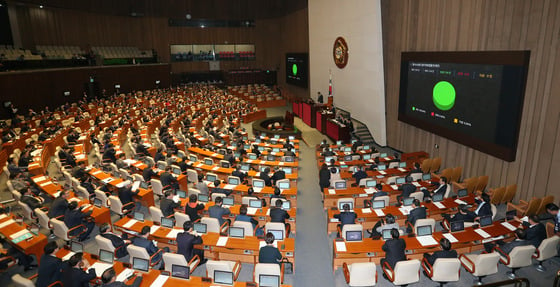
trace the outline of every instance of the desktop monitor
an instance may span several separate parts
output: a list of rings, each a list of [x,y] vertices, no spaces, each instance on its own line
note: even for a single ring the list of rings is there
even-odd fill
[[[345,161],[352,161],[352,156],[350,155],[345,155],[343,159]]]
[[[292,156],[286,156],[284,159],[285,162],[294,162],[294,157]]]
[[[352,152],[352,148],[350,147],[345,147],[344,150],[344,152]]]
[[[140,212],[134,212],[134,219],[142,222],[144,221],[144,214]]]
[[[251,146],[246,144],[244,146],[243,144],[243,149],[247,150],[252,148],[251,147]]]
[[[283,167],[282,169],[285,173],[286,174],[292,174],[292,170],[293,171],[291,167]]]
[[[266,149],[264,147],[260,146],[258,148],[259,151],[263,151]]]
[[[181,190],[177,190],[177,196],[180,198],[187,198],[187,194],[186,191]]]
[[[173,228],[174,224],[174,220],[171,218],[161,217],[160,224],[161,222],[161,226],[171,228]]]
[[[164,170],[166,168],[166,164],[163,162],[158,162],[157,164],[157,168],[161,170]]]
[[[267,155],[266,160],[269,161],[275,161],[276,159],[274,155]]]
[[[343,206],[348,203],[350,210],[353,210],[353,204],[355,204],[351,201],[342,201],[337,204],[339,205],[338,208],[340,210],[344,210]]]
[[[380,153],[379,157],[380,156],[382,158],[387,157],[387,153]]]
[[[135,271],[136,270],[144,272],[148,272],[149,270],[149,261],[146,259],[135,257],[134,256],[132,261],[133,261],[132,267]]]
[[[236,177],[228,177],[228,184],[233,185],[239,185],[240,183],[240,179]]]
[[[209,201],[209,196],[205,194],[198,194],[197,197],[198,201],[202,202],[206,202],[205,203]]]
[[[257,159],[257,155],[252,153],[250,154],[248,154],[248,158],[252,160],[256,160]]]
[[[382,232],[382,236],[383,240],[385,240],[392,239],[391,230],[392,229],[383,229]]]
[[[204,159],[204,164],[207,165],[212,165],[214,164],[212,159]]]
[[[233,206],[234,204],[234,198],[230,197],[224,197],[223,200],[223,205],[229,206]]]
[[[207,232],[207,225],[204,223],[194,223],[193,225],[193,229],[198,233],[202,234],[206,234]]]
[[[366,187],[369,188],[375,188],[377,184],[376,180],[366,180]]]
[[[224,149],[219,149],[218,152],[219,154],[224,155],[226,154],[226,150]]]
[[[517,211],[515,210],[509,210],[511,211],[506,211],[506,220],[508,221],[513,220],[516,215],[517,215]]]
[[[424,174],[422,176],[422,181],[427,181],[431,179],[431,175],[428,173]]]
[[[401,168],[406,168],[407,167],[407,163],[405,162],[399,162],[398,167]]]
[[[143,189],[148,189],[149,187],[148,182],[142,181],[141,180],[139,187]]]
[[[235,238],[239,238],[243,239],[244,237],[244,233],[245,229],[243,227],[239,227],[231,226],[228,229],[228,233],[229,237]]]
[[[328,157],[324,157],[326,158],[324,159],[326,163],[331,163],[329,162],[333,159],[336,161],[335,157],[331,156],[326,156]]]
[[[280,135],[276,134],[274,136],[275,139],[280,139]]]
[[[260,166],[260,172],[265,172],[267,168],[267,166]]]
[[[190,155],[189,158],[190,161],[193,162],[197,162],[198,160],[197,156],[193,155]]]
[[[336,145],[342,145],[342,141],[341,140],[337,140],[336,143]]]
[[[176,175],[181,175],[182,172],[180,167],[175,167],[175,165],[172,169],[172,173]]]
[[[362,157],[363,160],[370,160],[371,158],[371,154],[364,154]]]
[[[358,230],[348,230],[350,231],[346,231],[346,241],[362,241],[362,231]]]
[[[291,204],[289,200],[282,200],[282,209],[286,210],[286,211],[290,210],[291,206]]]
[[[262,208],[262,201],[259,199],[250,199],[249,202],[249,207],[254,208]]]
[[[216,179],[217,181],[217,176],[214,174],[207,173],[206,176],[206,180],[213,183]]]
[[[214,270],[214,283],[218,284],[229,285],[233,285],[234,283],[234,279],[233,272],[224,271],[218,270]]]
[[[385,165],[378,165],[377,168],[377,170],[382,171],[386,170],[387,166]]]
[[[412,205],[415,198],[411,197],[406,197],[408,198],[404,198],[403,201],[403,206],[410,206]]]
[[[79,242],[73,241],[71,241],[70,248],[71,251],[75,253],[83,252],[84,250],[83,244]]]
[[[290,182],[288,181],[282,181],[278,183],[278,188],[282,190],[289,189],[290,187]]]
[[[295,136],[291,135],[293,136],[288,136],[288,139],[291,141],[295,140]]]
[[[276,153],[280,152],[280,148],[274,148],[273,147],[272,152]]]
[[[280,285],[280,277],[279,275],[275,275],[259,274],[259,287],[279,287]]]
[[[273,234],[275,240],[280,241],[284,240],[284,231],[282,230],[278,230],[270,229],[266,231]]]
[[[370,150],[371,149],[369,145],[364,145],[362,148],[362,150]]]
[[[171,276],[177,278],[184,279],[188,280],[190,277],[190,268],[189,266],[185,266],[172,264],[171,272]]]
[[[384,208],[385,206],[385,201],[383,200],[373,200],[372,203],[372,209],[377,209]]]
[[[250,170],[250,166],[245,164],[241,164],[243,165],[240,165],[240,170],[246,172],[248,172]]]
[[[94,200],[93,205],[97,207],[101,207],[102,206],[102,202],[101,199],[97,198],[94,198]]]
[[[432,198],[432,202],[439,202],[443,201],[443,198],[444,194],[440,193],[436,193],[438,194],[434,194]]]
[[[221,167],[224,168],[230,168],[230,163],[226,161],[221,161],[220,164]]]
[[[479,221],[480,225],[480,227],[484,227],[492,224],[492,215],[488,215],[486,216],[480,217]]]
[[[463,231],[464,229],[464,221],[454,221],[450,222],[450,231],[452,232],[456,232]]]
[[[254,188],[264,188],[265,184],[264,180],[254,179],[253,178],[252,184]]]
[[[421,226],[418,226],[417,229],[417,236],[423,236],[432,235],[432,229],[431,225],[425,225]]]
[[[99,260],[102,262],[106,263],[113,264],[113,261],[114,257],[113,252],[107,250],[101,249],[99,251]]]
[[[336,181],[335,184],[335,189],[346,189],[346,181]]]
[[[459,189],[457,192],[457,196],[460,198],[468,196],[468,190],[466,189]]]
[[[403,184],[405,183],[405,179],[404,177],[400,177],[396,179],[396,184]]]

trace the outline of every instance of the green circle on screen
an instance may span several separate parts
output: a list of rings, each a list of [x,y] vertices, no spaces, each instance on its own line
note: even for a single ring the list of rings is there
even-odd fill
[[[298,69],[296,64],[293,64],[292,67],[292,72],[294,76],[297,75],[297,71]]]
[[[441,110],[445,111],[449,110],[453,107],[455,103],[456,93],[454,88],[452,84],[446,81],[440,81],[434,86],[433,91],[433,101],[436,107]]]

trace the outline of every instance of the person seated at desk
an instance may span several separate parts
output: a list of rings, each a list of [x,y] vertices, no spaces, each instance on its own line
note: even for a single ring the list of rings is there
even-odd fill
[[[196,233],[193,229],[193,225],[192,221],[185,221],[183,225],[184,232],[177,234],[176,243],[177,241],[177,254],[182,254],[188,263],[194,255],[198,255],[200,257],[200,261],[199,265],[206,263],[208,261],[204,257],[204,251],[200,249],[195,249],[194,245],[203,243],[202,237]]]
[[[173,200],[174,194],[172,191],[168,190],[164,193],[165,197],[160,201],[160,210],[161,210],[164,217],[169,217],[169,216],[174,214],[175,213],[175,209],[177,209],[181,207],[180,203],[178,200],[177,202]]]
[[[413,179],[411,176],[407,176],[405,179],[406,183],[398,187],[398,191],[399,190],[403,192],[401,194],[397,196],[397,201],[401,202],[404,198],[406,198],[410,197],[410,195],[416,191],[416,187],[413,183],[412,185]]]
[[[60,216],[64,216],[68,208],[68,199],[70,195],[70,191],[68,190],[63,190],[65,191],[61,191],[58,197],[54,199],[49,210],[47,215],[52,219]]]
[[[135,287],[139,287],[144,277],[140,276],[135,276],[135,278],[132,284],[126,284],[123,282],[116,281],[117,275],[113,267],[111,267],[104,271],[102,275],[101,274],[101,279],[103,283],[102,287],[124,287],[128,286]]]
[[[442,217],[450,222],[464,221],[465,222],[474,222],[477,215],[473,212],[469,210],[469,206],[464,204],[460,204],[458,207],[458,211],[455,215],[451,216],[447,214],[442,214]]]
[[[552,203],[550,203],[546,205],[546,210],[548,214],[552,219],[554,224],[554,233],[556,233],[560,232],[560,217],[559,208],[556,204]]]
[[[248,183],[246,181],[247,174],[240,170],[240,166],[238,165],[237,165],[232,173],[232,177],[233,176],[239,177],[240,181],[244,184]]]
[[[444,197],[446,193],[448,188],[450,188],[447,183],[448,182],[447,178],[442,176],[440,179],[439,183],[435,182],[433,182],[434,184],[439,185],[432,193],[432,194],[425,188],[421,189],[424,195],[424,200],[429,199],[435,196],[436,194],[439,195],[441,194],[442,198]]]
[[[355,166],[356,170],[352,175],[353,179],[354,177],[356,181],[356,186],[358,186],[360,182],[360,180],[368,177],[367,173],[364,171],[362,166]]]
[[[271,179],[272,180],[272,184],[276,184],[277,181],[281,180],[286,178],[286,175],[284,170],[280,169],[280,167],[276,166],[274,169],[274,173]]]
[[[89,287],[89,281],[96,278],[96,273],[94,268],[90,268],[90,265],[88,261],[83,259],[83,252],[78,252],[70,257],[70,258],[67,262],[67,266],[63,269],[62,276],[62,280],[63,286],[68,287]],[[88,269],[87,273],[82,269]]]
[[[387,263],[393,270],[397,262],[407,260],[405,254],[406,244],[405,240],[399,237],[400,235],[398,229],[394,228],[391,231],[391,239],[389,239],[383,244],[382,249],[385,253],[385,258],[382,258],[380,262],[382,267]]]
[[[134,202],[134,196],[138,195],[139,191],[139,189],[135,190],[137,191],[132,191],[132,185],[130,181],[125,181],[127,182],[123,182],[123,187],[119,188],[118,191],[118,196],[120,200],[123,205],[124,206],[130,203],[130,202]],[[125,210],[131,209],[127,207]]]
[[[432,254],[426,253],[424,253],[423,257],[427,260],[431,267],[432,266],[433,266],[437,258],[457,258],[458,256],[457,251],[451,249],[451,243],[447,238],[443,237],[439,242],[441,249],[440,251],[437,251]]]
[[[426,217],[426,208],[422,206],[421,207],[420,200],[416,199],[413,201],[412,208],[413,208],[409,213],[408,215],[405,223],[410,223],[407,228],[407,233],[412,233],[415,222],[419,219],[425,219]]]
[[[267,166],[263,172],[260,172],[259,178],[265,181],[265,185],[268,186],[272,186],[272,180],[269,175],[270,171],[270,168],[268,167]]]
[[[280,262],[283,257],[281,253],[279,251],[277,247],[274,247],[273,242],[274,244],[275,239],[273,234],[269,232],[265,234],[265,241],[266,245],[260,248],[259,253],[259,263],[276,263],[280,264]]]
[[[179,184],[176,178],[171,174],[172,168],[169,164],[168,166],[166,166],[163,172],[160,176],[160,181],[164,189],[175,189],[173,190],[179,189]]]
[[[263,228],[259,228],[258,225],[259,222],[251,216],[247,215],[248,208],[246,204],[242,204],[240,207],[239,211],[239,215],[235,216],[235,221],[251,222],[254,231],[256,227],[255,237],[256,236],[261,236],[265,233],[264,232]]]
[[[8,165],[7,167],[10,174],[10,176],[14,175],[14,178],[21,174],[25,173],[26,171],[26,169],[18,166],[15,162],[15,158],[13,157],[9,157],[7,161]]]
[[[284,152],[284,156],[290,156],[295,157],[296,155],[296,154],[292,149],[294,148],[292,146],[285,148],[287,149],[285,153]]]
[[[68,134],[66,137],[68,143],[74,145],[75,145],[80,137],[80,134],[74,129],[72,129]]]
[[[226,153],[224,156],[224,160],[229,162],[231,166],[232,165],[235,163],[235,158],[233,154],[232,150],[228,149],[227,148]],[[234,176],[236,176],[235,174]]]
[[[138,236],[136,236],[132,241],[132,245],[140,247],[145,248],[148,253],[150,257],[157,253],[159,253],[152,258],[150,263],[153,262],[160,261],[153,269],[158,269],[163,266],[162,258],[162,253],[157,251],[161,250],[157,248],[152,240],[148,240],[148,236],[150,235],[150,226],[146,226],[142,227],[141,231]],[[169,252],[169,247],[164,247],[162,252]]]
[[[499,246],[499,250],[503,252],[503,254],[509,254],[515,247],[522,246],[526,246],[531,244],[530,242],[526,240],[526,230],[519,228],[515,230],[515,235],[516,239],[508,243],[504,243],[501,239],[497,242]],[[492,249],[496,248],[496,245],[493,243],[486,243],[484,245],[487,252],[491,252]],[[488,248],[491,247],[493,248]]]
[[[344,203],[346,204],[343,204],[343,211],[337,214],[334,214],[334,218],[339,220],[340,222],[341,223],[337,224],[337,229],[338,229],[342,230],[344,225],[347,224],[354,224],[357,217],[356,213],[350,210],[350,206],[348,203]],[[340,237],[340,234],[337,234],[337,237]]]
[[[146,146],[139,140],[137,140],[136,146],[135,150],[137,155],[144,157],[146,156],[150,156],[150,154]]]
[[[542,241],[547,238],[546,228],[540,221],[537,215],[528,216],[528,221],[523,221],[516,216],[514,219],[519,222],[525,227],[526,237],[525,239],[531,244],[537,248],[538,248]]]
[[[475,198],[475,201],[478,205],[476,210],[475,211],[478,217],[488,216],[488,215],[492,216],[491,204],[489,195],[483,192],[483,193]]]
[[[385,219],[382,219],[377,222],[374,226],[371,231],[367,231],[371,233],[370,238],[375,239],[379,239],[382,235],[384,230],[390,230],[394,228],[399,229],[399,225],[396,221],[396,218],[391,214],[389,213],[385,215]]]
[[[61,280],[62,271],[64,267],[64,264],[60,258],[57,258],[55,254],[59,251],[59,248],[56,241],[49,241],[43,249],[44,253],[41,257],[36,284],[37,287],[46,287],[57,281]]]
[[[156,152],[154,156],[154,162],[157,163],[159,161],[165,161],[166,159],[164,155],[163,154],[163,149],[160,147],[158,147]]]
[[[390,195],[387,192],[383,191],[383,184],[381,183],[377,183],[375,187],[376,192],[373,193],[372,196],[371,200],[366,199],[365,201],[364,199],[364,206],[367,207],[371,206],[372,201],[373,201],[378,197]]]
[[[379,157],[375,157],[374,159],[374,163],[371,164],[366,170],[374,171],[378,169],[376,168],[380,165],[380,161]]]
[[[319,172],[319,177],[320,191],[324,193],[324,189],[329,187],[330,185],[331,174],[326,163],[323,163]]]
[[[254,153],[255,154],[257,158],[259,158],[261,154],[260,150],[259,150],[257,145],[255,144],[253,145],[252,146],[251,153]]]
[[[281,191],[279,187],[275,186],[274,185],[273,191],[274,189],[274,193],[270,196],[270,204],[272,207],[272,199],[275,198],[279,198],[285,200],[287,199],[285,197],[281,195]]]
[[[71,166],[71,167],[75,167],[76,165],[76,159],[72,152],[72,148],[67,145],[64,145],[59,151],[58,156],[63,163],[64,165],[64,163]]]
[[[199,211],[204,210],[205,206],[204,204],[198,202],[197,200],[197,196],[196,194],[192,194],[190,195],[189,196],[189,201],[185,206],[185,214],[187,214],[192,222],[196,222],[196,221],[200,220],[200,218]]]
[[[120,153],[122,154],[117,155],[117,159],[115,163],[115,164],[119,169],[123,168],[126,169],[127,167],[127,165],[124,160],[125,158],[125,157],[124,153]]]
[[[71,171],[71,175],[75,178],[79,179],[83,177],[85,175],[87,175],[86,168],[86,161],[81,161],[76,165],[78,166],[73,167]]]
[[[322,150],[329,147],[330,146],[327,141],[326,139],[323,139],[321,143],[318,148],[318,150]]]
[[[415,163],[414,161],[413,168],[407,175],[407,176],[411,176],[411,174],[418,173],[423,173],[422,169],[421,168],[420,163],[416,162]]]
[[[148,163],[146,168],[142,171],[142,175],[144,179],[145,182],[150,182],[152,178],[153,177],[157,176],[157,174],[153,169],[153,165],[152,163]]]
[[[108,223],[103,223],[99,228],[100,235],[105,238],[110,240],[112,244],[115,248],[115,254],[117,258],[121,258],[129,254],[127,250],[126,246],[132,242],[126,239],[127,237],[126,233],[124,233],[120,236],[115,234],[111,232],[111,225]]]
[[[328,147],[326,148],[325,148],[323,152],[322,151],[321,156],[325,157],[329,156],[333,156],[336,154]]]
[[[68,209],[65,214],[64,218],[64,222],[69,229],[71,229],[82,224],[84,225],[86,229],[85,232],[80,235],[78,241],[84,241],[88,239],[95,226],[94,221],[90,219],[93,209],[85,213],[82,213],[81,208],[78,208],[78,203],[75,201],[71,201],[68,205]],[[81,232],[83,228],[79,228],[72,231],[69,235],[75,235]]]
[[[290,223],[286,223],[286,220],[290,218],[290,216],[288,212],[282,208],[283,201],[281,200],[276,200],[275,205],[273,208],[271,204],[270,214],[270,218],[271,218],[270,222],[280,222],[285,224],[286,232],[286,237],[285,235],[286,239],[290,233],[291,229]]]
[[[106,162],[111,163],[115,163],[116,161],[116,151],[113,144],[111,143],[109,143],[102,156],[103,161]]]
[[[226,194],[228,197],[233,191],[232,189],[228,189],[220,188],[220,186],[222,183],[227,184],[227,181],[224,180],[223,182],[218,179],[216,179],[213,184],[214,184],[214,188],[212,189],[212,193],[219,193]]]
[[[231,214],[231,211],[227,208],[222,207],[223,202],[223,198],[219,196],[215,198],[215,204],[212,206],[208,208],[208,213],[210,217],[218,219],[220,227],[221,226],[222,226],[226,220],[227,220],[229,224],[231,221],[230,219],[224,219],[223,216]]]
[[[199,190],[201,194],[208,195],[210,194],[208,186],[204,181],[204,174],[198,174],[198,181],[196,184],[195,188]]]
[[[36,208],[41,208],[43,205],[43,199],[39,197],[36,197],[32,192],[30,188],[24,188],[19,190],[20,194],[22,194],[20,201],[28,206],[32,211]]]

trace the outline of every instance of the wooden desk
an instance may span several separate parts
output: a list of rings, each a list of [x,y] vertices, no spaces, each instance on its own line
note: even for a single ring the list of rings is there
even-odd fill
[[[248,196],[248,190],[249,186],[245,185],[237,185],[231,190],[233,191],[231,195],[233,195],[235,203],[242,203],[242,196]],[[297,187],[290,187],[292,188],[281,191],[281,195],[283,196],[291,202],[291,207],[293,208],[297,207]],[[253,193],[260,198],[269,197],[274,194],[274,188],[272,187],[265,186],[260,193]],[[224,189],[226,186],[226,184],[220,184],[220,188]]]
[[[28,227],[25,223],[21,223],[21,225],[14,221],[14,217],[10,214],[2,215],[1,214],[0,225],[7,224],[0,228],[0,232],[6,239],[5,241],[19,250],[28,255],[34,255],[37,259],[38,264],[44,252],[44,248],[48,241],[46,236],[44,234],[40,233],[29,238],[16,243],[13,242],[10,236],[28,228]],[[8,223],[11,219],[14,222]]]

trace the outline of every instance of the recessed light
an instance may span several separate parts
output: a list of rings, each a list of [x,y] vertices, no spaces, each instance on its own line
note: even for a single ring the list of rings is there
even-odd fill
[[[39,8],[42,9],[45,7],[42,5],[40,5]]]

